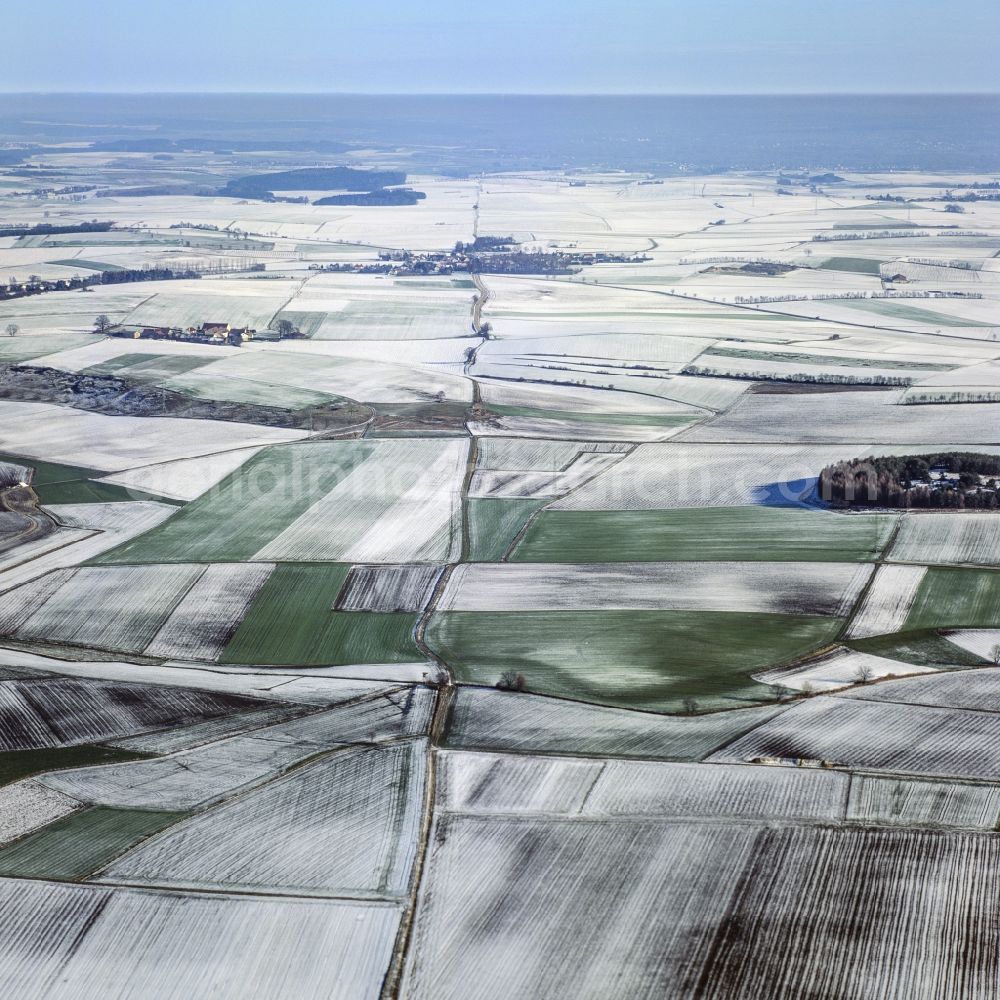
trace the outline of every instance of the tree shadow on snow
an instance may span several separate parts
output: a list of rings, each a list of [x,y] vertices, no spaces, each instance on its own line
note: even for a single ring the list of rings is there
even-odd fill
[[[807,478],[767,483],[755,487],[752,492],[752,502],[759,505],[775,507],[802,507],[829,506],[820,499],[818,492],[818,477],[807,477]]]

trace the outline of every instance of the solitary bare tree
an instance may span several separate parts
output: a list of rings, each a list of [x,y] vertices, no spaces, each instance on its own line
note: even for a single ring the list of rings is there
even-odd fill
[[[6,325],[5,332],[8,337],[13,337],[17,335],[20,329],[18,324],[12,322]]]
[[[94,332],[103,336],[107,336],[114,324],[106,314],[99,314],[94,321]]]
[[[854,678],[855,683],[866,684],[870,682],[874,676],[874,672],[872,666],[866,663],[862,663],[856,669]]]

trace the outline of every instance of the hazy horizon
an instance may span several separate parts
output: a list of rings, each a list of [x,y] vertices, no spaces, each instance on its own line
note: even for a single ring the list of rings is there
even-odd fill
[[[613,6],[591,0],[509,0],[502,6],[461,9],[383,0],[378,5],[351,1],[288,0],[277,17],[238,0],[150,2],[139,10],[124,0],[105,0],[98,15],[71,0],[43,0],[29,8],[13,8],[4,19],[10,44],[0,71],[0,91],[7,93],[342,93],[365,94],[696,95],[993,93],[1000,89],[992,43],[1000,34],[1000,8],[981,6],[950,18],[934,0],[872,4],[866,0],[819,0],[807,5],[794,0],[720,0],[712,5],[693,5],[683,0],[623,0]]]
[[[0,94],[7,96],[147,96],[186,97],[202,95],[246,97],[259,96],[340,97],[433,97],[454,98],[511,97],[581,98],[667,98],[672,97],[699,98],[779,97],[783,98],[842,97],[1000,97],[1000,87],[992,90],[951,91],[947,90],[888,90],[762,91],[748,90],[739,92],[683,91],[602,91],[582,92],[536,91],[490,91],[462,92],[410,90],[406,91],[322,90],[238,90],[214,89],[192,90],[130,90],[126,89],[110,90],[9,90],[0,88]]]

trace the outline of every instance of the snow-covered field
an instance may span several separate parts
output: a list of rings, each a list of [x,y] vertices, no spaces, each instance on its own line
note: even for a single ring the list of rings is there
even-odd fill
[[[476,563],[460,566],[450,578],[437,607],[443,611],[613,610],[618,609],[676,610],[723,610],[774,613],[825,614],[840,617],[847,615],[872,572],[870,565],[843,563],[718,562],[666,563],[643,562],[631,565],[601,564]]]
[[[245,154],[177,149],[167,157],[66,147],[45,151],[46,171],[94,179],[106,197],[26,195],[38,182],[14,163],[0,181],[4,222],[66,226],[113,217],[114,230],[0,238],[0,284],[125,268],[202,267],[201,279],[135,281],[0,301],[0,382],[0,497],[13,525],[0,561],[0,913],[0,979],[11,1000],[215,997],[225,1000],[765,1000],[778,999],[987,1000],[995,995],[1000,803],[1000,513],[964,510],[858,512],[827,508],[815,490],[820,469],[840,460],[1000,449],[1000,202],[970,199],[946,215],[943,192],[992,191],[993,176],[838,171],[835,178],[754,173],[662,176],[604,170],[408,177],[427,197],[412,206],[351,206],[192,195],[122,196],[150,177],[226,180],[251,171]],[[510,235],[527,251],[643,255],[559,274],[387,274],[402,252],[447,254],[459,240]],[[147,413],[162,389],[195,400],[217,419],[114,415],[28,397],[4,373],[18,363],[77,373],[87,393],[142,391]],[[119,323],[182,326],[214,322],[265,329],[287,318],[303,337],[230,346],[96,336],[100,313]],[[404,170],[420,149],[374,151],[350,145],[335,160]],[[263,162],[312,165],[312,155],[275,150]]]
[[[900,521],[900,532],[892,548],[891,557],[894,561],[912,563],[962,563],[984,565],[1000,565],[1000,512],[961,511],[952,513],[923,513],[917,516],[905,517]]]
[[[305,436],[304,432],[244,424],[163,417],[153,418],[113,416],[75,410],[45,403],[0,401],[0,449],[7,453],[111,472],[185,458],[193,458],[246,447],[299,439]]]
[[[849,627],[847,635],[852,638],[861,638],[903,630],[910,609],[926,572],[925,566],[900,566],[882,565],[877,569],[871,584]]]

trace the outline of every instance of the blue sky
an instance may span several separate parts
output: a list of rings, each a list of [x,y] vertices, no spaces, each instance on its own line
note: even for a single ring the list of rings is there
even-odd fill
[[[76,0],[36,0],[2,12],[1,91],[247,91],[391,93],[645,93],[1000,92],[996,47],[1000,32],[1000,3],[983,2],[951,9],[939,0],[495,0],[283,0],[102,0],[92,5]]]

